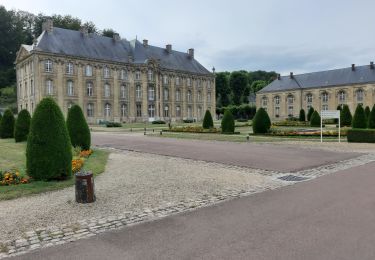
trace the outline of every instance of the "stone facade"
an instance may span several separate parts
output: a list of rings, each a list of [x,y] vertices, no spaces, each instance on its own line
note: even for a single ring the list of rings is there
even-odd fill
[[[41,99],[47,96],[53,97],[66,115],[69,108],[72,104],[80,105],[89,123],[98,123],[102,121],[131,122],[141,122],[157,120],[176,121],[187,119],[202,120],[206,109],[215,114],[215,79],[213,73],[195,73],[191,71],[163,67],[163,63],[158,59],[149,58],[142,63],[134,61],[134,57],[130,57],[126,63],[112,60],[102,60],[89,57],[81,57],[43,51],[34,44],[33,46],[22,45],[16,60],[18,105],[18,110],[27,109],[32,115],[36,106]],[[194,50],[190,49],[185,62],[189,62],[189,58],[194,61]],[[167,45],[165,51],[172,52],[171,45]],[[53,34],[53,31],[49,32],[45,31],[44,34]]]
[[[375,103],[375,81],[373,82],[359,83],[342,85],[324,86],[317,86],[309,88],[301,86],[300,88],[296,89],[277,89],[269,88],[257,93],[256,102],[257,107],[262,107],[266,109],[272,121],[273,120],[282,120],[291,117],[298,117],[299,115],[300,109],[305,109],[306,115],[310,107],[312,107],[320,112],[322,110],[336,110],[338,106],[348,105],[352,113],[353,114],[358,104],[372,108]],[[274,81],[282,80],[280,77]]]

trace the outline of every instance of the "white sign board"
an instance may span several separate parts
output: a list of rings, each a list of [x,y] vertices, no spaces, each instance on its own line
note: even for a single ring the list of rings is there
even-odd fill
[[[339,133],[338,131],[339,142],[341,142],[341,129],[340,114],[340,110],[322,110],[321,113],[321,143],[323,139],[323,119],[333,119],[337,118],[338,119],[338,123]]]

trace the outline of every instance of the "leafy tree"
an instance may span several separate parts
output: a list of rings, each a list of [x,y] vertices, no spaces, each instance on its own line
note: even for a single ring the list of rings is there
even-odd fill
[[[215,74],[216,80],[215,78],[216,88],[216,98],[219,99],[220,99],[221,104],[219,105],[223,106],[226,106],[230,104],[230,100],[229,97],[230,93],[229,82],[229,77],[230,73],[224,72],[220,72]]]
[[[73,105],[69,110],[68,112],[67,119],[67,127],[72,145],[72,146],[76,147],[78,146],[82,148],[84,150],[88,150],[90,149],[91,141],[91,137],[90,130],[84,116],[81,108],[77,105]]]
[[[221,125],[222,131],[222,133],[227,134],[229,134],[234,133],[235,127],[234,117],[229,109],[226,109],[224,113],[224,115],[222,119]]]
[[[244,91],[247,86],[248,79],[247,78],[247,74],[243,72],[237,71],[233,72],[232,71],[230,78],[230,87],[232,91],[233,97],[233,103],[237,105],[239,105],[241,102]]]
[[[320,127],[321,123],[321,118],[318,112],[316,111],[314,111],[311,117],[310,122],[310,126],[315,127]]]
[[[305,122],[306,120],[305,112],[304,109],[301,109],[299,115],[299,121]]]
[[[210,110],[206,110],[205,115],[203,121],[203,128],[205,129],[209,129],[214,127],[212,116],[210,112]]]
[[[9,138],[13,138],[14,134],[14,129],[15,119],[13,114],[11,110],[9,109],[8,109],[5,111],[0,123],[0,138],[4,138],[2,139]]]
[[[307,114],[307,121],[309,121],[310,123],[311,117],[314,112],[315,111],[313,107],[310,107]]]
[[[72,167],[72,148],[69,136],[62,112],[58,106],[52,98],[44,98],[38,105],[35,110],[31,123],[30,130],[27,142],[26,155],[26,166],[28,175],[36,180],[48,180],[65,179],[71,177]]]
[[[253,133],[258,134],[263,134],[268,132],[271,126],[271,121],[266,110],[263,108],[259,108],[256,113],[253,119],[253,125],[252,123]]]
[[[255,93],[257,92],[263,88],[268,84],[267,81],[263,80],[255,80],[257,81],[253,81],[250,87],[251,91]]]
[[[268,84],[272,81],[277,77],[277,73],[273,71],[269,72],[260,70],[251,72],[248,73],[249,85],[251,85],[255,81],[261,80],[266,82]]]
[[[352,128],[366,128],[367,126],[366,115],[362,105],[357,105],[353,118],[352,124]]]
[[[85,22],[83,25],[83,27],[87,28],[88,32],[91,33],[98,33],[98,30],[96,26],[93,22],[89,21],[90,22]]]
[[[15,129],[14,133],[15,141],[18,142],[26,141],[28,136],[29,132],[31,117],[29,112],[25,109],[22,109],[18,115],[15,125]]]
[[[344,105],[342,108],[342,110],[340,112],[340,116],[341,126],[351,126],[352,120],[352,116],[349,108],[348,105]]]
[[[375,129],[375,104],[374,104],[371,110],[368,120],[368,128],[373,129]]]
[[[117,33],[115,30],[111,29],[104,29],[101,34],[103,36],[109,37],[112,38],[115,33]]]

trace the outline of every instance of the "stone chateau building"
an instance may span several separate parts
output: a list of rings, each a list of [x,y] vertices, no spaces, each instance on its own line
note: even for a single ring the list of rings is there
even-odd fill
[[[292,116],[298,118],[301,107],[307,112],[311,106],[320,112],[322,110],[336,110],[339,105],[347,104],[353,114],[358,104],[372,108],[375,102],[375,69],[373,61],[369,65],[359,66],[352,65],[351,67],[339,69],[317,72],[295,75],[291,72],[289,76],[280,76],[264,88],[257,92],[256,101],[257,107],[262,107],[267,110],[271,120],[276,120],[285,119]]]
[[[187,119],[202,120],[206,109],[215,114],[215,76],[194,59],[194,49],[189,49],[187,53],[172,50],[172,45],[168,44],[165,48],[161,48],[149,45],[146,39],[141,43],[137,40],[128,41],[115,34],[113,38],[106,37],[90,33],[84,28],[76,31],[53,27],[52,20],[48,19],[43,25],[43,33],[35,40],[33,45],[22,45],[17,55],[16,64],[17,79],[18,109],[26,109],[32,114],[39,101],[44,97],[50,96],[55,99],[66,116],[68,110],[74,103],[81,106],[89,123],[97,123],[101,121],[134,122],[152,121],[158,119],[169,121],[176,121]]]

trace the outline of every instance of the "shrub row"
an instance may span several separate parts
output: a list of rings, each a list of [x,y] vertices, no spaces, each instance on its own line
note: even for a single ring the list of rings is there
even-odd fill
[[[122,124],[118,122],[106,122],[106,127],[122,127]]]
[[[152,121],[152,124],[166,124],[166,122],[162,120],[156,120]]]
[[[348,142],[367,143],[375,143],[375,129],[349,129],[347,133],[347,138]]]

